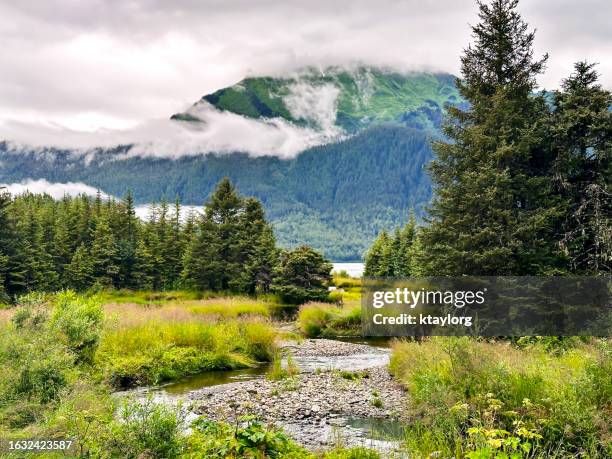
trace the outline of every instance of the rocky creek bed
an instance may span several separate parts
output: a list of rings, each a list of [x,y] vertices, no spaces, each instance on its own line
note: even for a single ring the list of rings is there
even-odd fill
[[[281,426],[298,442],[309,448],[320,448],[338,441],[340,436],[347,444],[364,444],[363,429],[351,429],[351,419],[370,419],[391,420],[400,418],[406,392],[391,376],[385,364],[388,360],[389,351],[366,345],[331,340],[317,339],[283,343],[283,347],[291,352],[295,362],[302,370],[299,375],[279,381],[272,381],[262,377],[255,379],[207,387],[189,393],[188,398],[191,402],[191,410],[208,418],[233,422],[242,415],[251,414],[258,416],[265,422]]]

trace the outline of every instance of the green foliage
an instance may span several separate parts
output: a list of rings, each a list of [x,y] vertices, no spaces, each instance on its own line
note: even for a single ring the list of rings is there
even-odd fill
[[[361,308],[359,304],[342,307],[325,303],[308,303],[300,307],[297,321],[300,329],[307,337],[332,336],[351,336],[359,334],[361,326]]]
[[[267,222],[260,202],[253,198],[245,199],[239,196],[229,179],[225,178],[221,181],[205,207],[205,213],[189,243],[185,252],[182,279],[185,284],[191,287],[203,290],[231,290],[249,293],[261,292],[268,293],[272,279],[272,272],[277,263],[277,251],[271,228]]]
[[[186,457],[208,458],[213,459],[263,458],[306,459],[310,458],[314,459],[315,456],[296,444],[285,434],[281,430],[267,428],[251,416],[243,417],[240,425],[235,427],[225,423],[210,421],[201,418],[193,423],[194,431],[188,441]]]
[[[516,0],[505,0],[479,4],[480,22],[471,28],[476,41],[462,55],[462,78],[456,82],[460,92],[469,103],[468,109],[451,108],[443,131],[449,139],[433,144],[437,156],[429,168],[437,192],[429,210],[431,224],[423,229],[423,238],[431,264],[432,275],[499,275],[543,274],[555,263],[558,255],[551,233],[558,210],[550,186],[547,170],[552,163],[552,158],[543,145],[546,135],[542,130],[542,124],[549,112],[543,97],[533,95],[536,85],[536,78],[543,70],[547,55],[540,60],[533,59],[534,33],[529,31],[516,9]]]
[[[285,366],[282,365],[282,354],[278,351],[274,356],[270,369],[265,376],[270,380],[276,381],[294,377],[300,373],[299,367],[294,364],[292,356],[289,352]]]
[[[4,373],[0,381],[0,428],[19,429],[42,419],[48,407],[57,403],[64,389],[74,381],[77,375],[74,366],[75,356],[57,340],[57,335],[50,330],[45,314],[31,305],[23,305],[15,315],[13,322],[0,327],[0,367]]]
[[[575,66],[575,72],[563,82],[561,91],[553,93],[553,111],[550,122],[550,127],[553,146],[558,152],[554,167],[555,191],[563,197],[563,215],[561,225],[561,244],[568,258],[570,271],[581,274],[594,274],[612,271],[612,196],[610,192],[610,179],[612,172],[612,93],[602,88],[598,82],[599,76],[592,63],[578,62]]]
[[[385,230],[381,232],[365,256],[365,264],[364,275],[374,277],[407,277],[416,274],[417,268],[416,241],[418,237],[414,213],[411,211],[409,219],[405,226],[400,230],[398,228],[392,238]]]
[[[425,456],[434,451],[441,451],[445,455],[465,455],[472,451],[472,457],[480,457],[488,451],[489,457],[504,453],[551,457],[567,457],[582,453],[590,457],[606,457],[610,447],[609,439],[610,412],[606,407],[609,402],[610,380],[610,354],[605,352],[605,345],[600,349],[583,344],[560,355],[550,354],[541,343],[537,343],[523,349],[515,349],[508,342],[490,343],[473,341],[467,338],[439,338],[420,343],[399,342],[395,345],[390,368],[410,391],[412,401],[408,412],[418,420],[407,431],[407,446]]]
[[[59,203],[47,195],[25,194],[11,199],[2,194],[2,210],[10,219],[9,229],[15,228],[14,237],[16,241],[0,260],[6,273],[2,275],[4,297],[30,291],[56,291],[62,287],[97,291],[113,289],[170,290],[180,285],[199,291],[231,291],[250,294],[269,294],[273,281],[278,291],[291,302],[302,302],[312,299],[325,299],[331,266],[320,254],[305,246],[286,253],[281,263],[272,228],[258,199],[240,196],[228,179],[223,178],[205,206],[204,214],[196,218],[193,214],[182,223],[179,217],[181,209],[178,198],[172,211],[166,201],[152,207],[147,222],[136,219],[132,195],[129,191],[124,201],[117,203],[113,199],[103,202],[100,193],[93,201],[84,195],[76,198],[66,197]],[[9,266],[18,266],[19,275],[8,274]]]
[[[137,458],[146,457],[164,459],[176,458],[180,456],[184,448],[185,438],[183,431],[184,422],[179,411],[162,404],[157,404],[149,399],[143,402],[125,403],[120,411],[119,420],[110,424],[110,434],[104,444],[105,451],[110,457]]]
[[[282,254],[280,263],[276,270],[272,287],[272,291],[280,296],[282,301],[289,304],[300,304],[310,301],[324,301],[328,299],[328,286],[331,280],[332,264],[316,251],[306,246],[301,246],[293,250],[288,251]]]
[[[95,297],[86,298],[78,296],[72,291],[64,291],[57,295],[51,321],[51,325],[64,339],[69,349],[77,354],[80,360],[91,362],[98,346],[102,329],[103,313],[100,301]]]

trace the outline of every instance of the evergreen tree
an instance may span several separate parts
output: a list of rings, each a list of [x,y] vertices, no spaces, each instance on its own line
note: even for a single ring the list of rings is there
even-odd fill
[[[78,291],[86,290],[88,288],[93,284],[93,279],[94,271],[92,261],[87,249],[83,243],[76,250],[70,262],[65,268],[66,277],[65,281],[67,286]]]
[[[11,293],[10,276],[10,260],[13,250],[14,237],[13,232],[12,223],[9,218],[8,207],[10,203],[10,195],[0,187],[0,301],[7,300],[7,295]]]
[[[276,270],[272,291],[280,295],[284,302],[292,304],[299,304],[309,301],[325,301],[328,297],[327,286],[331,279],[332,264],[318,252],[306,246],[301,246],[282,254],[279,266]]]
[[[100,213],[97,219],[90,254],[93,271],[94,280],[101,285],[109,287],[118,286],[118,282],[120,269],[119,262],[117,242],[115,236],[111,230],[107,215]]]
[[[118,222],[117,235],[118,233],[117,241],[119,272],[119,281],[121,285],[128,287],[135,287],[136,283],[135,279],[136,249],[138,242],[138,232],[139,224],[135,211],[134,197],[129,189],[127,194],[120,206],[117,217]]]
[[[389,242],[387,231],[382,231],[372,245],[366,254],[365,259],[364,276],[370,276],[372,277],[381,276],[385,249]]]
[[[246,198],[244,202],[244,210],[240,215],[238,242],[239,246],[239,261],[241,268],[239,275],[230,283],[234,289],[247,293],[254,294],[258,288],[263,291],[269,291],[273,274],[273,270],[278,261],[278,252],[275,245],[275,240],[272,228],[265,219],[265,213],[260,201],[254,198]]]
[[[184,283],[193,288],[220,290],[228,290],[230,286],[235,287],[232,281],[240,277],[242,257],[240,253],[240,216],[244,210],[244,200],[240,197],[227,177],[220,181],[216,189],[205,206],[204,213],[200,221],[197,233],[187,248],[184,258],[182,277]],[[206,259],[206,263],[201,262]]]
[[[414,213],[412,210],[409,216],[409,220],[401,231],[400,236],[399,252],[396,256],[396,265],[394,275],[400,277],[407,277],[413,275],[412,270],[412,247],[416,238],[416,223]]]
[[[422,239],[431,261],[431,274],[446,275],[470,274],[474,275],[535,274],[546,272],[556,260],[551,224],[558,211],[551,199],[550,184],[547,174],[551,164],[550,150],[544,147],[543,121],[548,113],[543,96],[533,96],[536,86],[536,76],[543,71],[547,55],[537,61],[533,56],[534,34],[516,11],[518,0],[493,0],[489,3],[478,2],[480,22],[472,28],[475,45],[466,48],[461,59],[462,78],[456,81],[459,91],[469,103],[469,109],[449,107],[449,116],[443,129],[449,141],[438,141],[433,145],[438,157],[432,163],[430,169],[436,192],[430,208],[429,226],[424,229]]]
[[[578,62],[575,66],[575,72],[562,83],[562,90],[554,93],[554,108],[551,125],[553,144],[558,156],[554,168],[554,177],[558,192],[564,199],[564,216],[561,222],[562,227],[561,244],[569,260],[569,270],[574,273],[587,274],[610,273],[612,269],[612,195],[609,185],[612,173],[612,94],[598,84],[598,76],[593,64]]]

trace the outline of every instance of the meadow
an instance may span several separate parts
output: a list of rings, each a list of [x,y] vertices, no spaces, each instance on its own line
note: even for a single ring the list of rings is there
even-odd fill
[[[584,338],[545,338],[541,337],[512,340],[484,341],[465,338],[431,338],[421,342],[398,341],[394,344],[390,368],[392,372],[406,387],[410,395],[410,402],[406,408],[407,425],[404,447],[417,457],[431,457],[432,453],[444,457],[488,458],[493,457],[612,457],[612,346],[608,339]]]

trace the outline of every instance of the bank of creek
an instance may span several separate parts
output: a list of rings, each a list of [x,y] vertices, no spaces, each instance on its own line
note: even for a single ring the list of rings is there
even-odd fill
[[[165,386],[129,391],[141,395],[152,393],[156,400],[171,403],[182,402],[188,418],[203,416],[212,419],[233,422],[242,415],[253,414],[266,423],[280,426],[299,443],[311,449],[327,448],[336,444],[368,446],[384,453],[396,450],[401,433],[399,419],[405,395],[404,389],[389,375],[388,366],[390,352],[383,342],[352,342],[324,339],[306,339],[299,341],[288,341],[281,344],[286,354],[290,353],[300,372],[298,376],[277,381],[265,379],[266,367],[243,370],[207,373]]]

